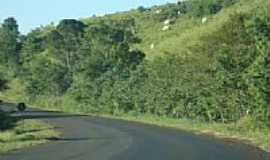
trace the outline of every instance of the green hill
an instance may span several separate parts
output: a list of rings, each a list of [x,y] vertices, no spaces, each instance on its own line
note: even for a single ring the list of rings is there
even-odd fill
[[[93,23],[97,21],[105,21],[111,20],[120,21],[124,19],[134,19],[136,24],[136,32],[138,36],[142,39],[142,42],[134,46],[137,47],[144,51],[148,56],[158,55],[162,55],[168,53],[173,53],[182,54],[188,52],[189,48],[201,44],[201,37],[204,37],[219,31],[223,28],[222,27],[234,13],[240,13],[249,15],[254,14],[264,8],[268,8],[270,4],[266,1],[257,0],[255,1],[245,0],[238,1],[240,0],[228,0],[227,3],[228,3],[221,11],[216,14],[208,14],[208,13],[197,16],[194,16],[193,10],[191,13],[185,14],[181,12],[182,8],[181,5],[174,4],[174,3],[161,6],[156,6],[140,11],[139,9],[107,15],[100,17],[94,17],[87,19],[83,19],[87,23]],[[170,20],[170,29],[166,31],[162,31],[162,29],[166,20]],[[208,19],[206,23],[202,25],[202,20],[205,16]],[[151,44],[154,44],[154,49],[151,49]],[[179,10],[181,14],[178,15]],[[193,3],[197,3],[196,1]]]
[[[149,115],[177,119],[186,119],[198,122],[223,124],[239,132],[269,130],[270,110],[270,79],[269,54],[270,44],[270,1],[258,0],[190,0],[147,8],[142,7],[128,11],[102,16],[95,16],[79,20],[68,19],[62,20],[57,26],[51,25],[35,29],[27,35],[23,36],[18,33],[15,20],[10,18],[5,21],[0,29],[0,57],[1,73],[6,76],[1,77],[0,82],[8,82],[10,89],[1,92],[3,96],[16,99],[22,99],[41,106],[52,106],[56,109],[102,114],[121,115]],[[10,68],[9,73],[5,68]]]

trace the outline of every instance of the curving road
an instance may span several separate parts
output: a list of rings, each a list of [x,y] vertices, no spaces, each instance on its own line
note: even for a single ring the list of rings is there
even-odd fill
[[[184,131],[174,129],[158,127],[149,125],[118,120],[107,119],[88,116],[67,114],[59,112],[40,111],[36,110],[30,110],[21,115],[21,118],[32,119],[44,119],[58,128],[63,134],[62,138],[52,138],[50,143],[45,144],[12,152],[0,156],[0,160],[270,160],[270,156],[264,152],[249,146],[239,143],[228,141],[218,140],[208,136],[200,136]]]

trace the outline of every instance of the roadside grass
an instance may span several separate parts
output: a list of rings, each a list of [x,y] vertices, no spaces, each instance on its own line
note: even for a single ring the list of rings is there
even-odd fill
[[[6,153],[6,152],[14,150],[32,146],[48,142],[48,138],[53,137],[59,136],[58,132],[54,131],[54,127],[42,121],[38,120],[25,120],[18,122],[14,128],[8,129],[9,130],[0,131],[0,153]]]

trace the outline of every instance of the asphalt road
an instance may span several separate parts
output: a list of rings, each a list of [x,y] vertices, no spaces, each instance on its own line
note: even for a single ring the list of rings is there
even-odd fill
[[[50,123],[63,133],[62,138],[52,138],[50,143],[11,152],[4,155],[0,155],[0,160],[270,160],[270,156],[266,153],[250,146],[229,140],[222,140],[207,136],[200,136],[184,131],[174,129],[158,127],[149,125],[118,120],[107,119],[88,116],[67,114],[59,112],[55,112],[32,110],[28,110],[19,117],[27,119],[42,119]]]

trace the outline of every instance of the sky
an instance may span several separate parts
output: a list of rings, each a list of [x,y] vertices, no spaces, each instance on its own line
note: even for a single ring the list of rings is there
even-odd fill
[[[148,7],[153,5],[164,4],[168,2],[174,2],[177,0],[0,0],[0,23],[2,23],[5,18],[10,17],[14,17],[18,22],[20,30],[24,35],[33,29],[42,25],[46,25],[52,22],[58,23],[57,22],[62,19],[75,18],[75,19],[92,16],[93,14],[98,15],[109,13],[112,13],[120,11],[125,11],[139,6],[143,6]]]

